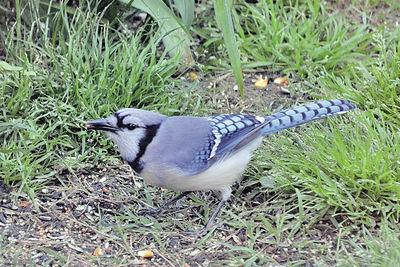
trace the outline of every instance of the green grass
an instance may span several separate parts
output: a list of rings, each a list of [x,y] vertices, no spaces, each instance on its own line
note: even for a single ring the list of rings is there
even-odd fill
[[[376,52],[370,55],[374,60],[372,64],[366,66],[365,62],[356,62],[346,67],[346,72],[339,76],[324,72],[321,78],[317,78],[317,88],[329,97],[337,95],[353,100],[363,109],[369,110],[384,121],[400,127],[400,120],[398,115],[400,112],[400,29],[386,29],[377,32],[372,36],[370,45]]]
[[[221,230],[193,242],[179,235],[180,231],[202,227],[217,201],[211,194],[199,193],[182,203],[191,203],[182,212],[170,213],[160,218],[141,216],[136,211],[149,205],[157,205],[172,196],[172,192],[136,186],[140,182],[122,178],[131,175],[124,170],[103,174],[107,181],[116,178],[124,181],[115,188],[110,184],[109,195],[99,192],[93,177],[82,179],[79,172],[105,161],[117,166],[116,154],[109,142],[99,134],[88,134],[82,127],[85,120],[105,116],[122,107],[131,106],[158,110],[167,114],[212,114],[214,110],[199,110],[202,100],[194,97],[176,77],[180,59],[165,55],[152,25],[145,25],[149,32],[141,31],[130,33],[123,22],[113,27],[96,14],[79,9],[68,15],[65,7],[50,12],[28,27],[17,14],[17,24],[2,33],[7,65],[0,61],[0,134],[2,145],[0,149],[0,177],[34,199],[38,189],[55,179],[63,181],[57,190],[72,192],[64,201],[72,201],[74,194],[84,194],[83,200],[96,203],[98,215],[93,219],[80,222],[106,240],[116,243],[120,251],[106,260],[111,264],[124,264],[134,257],[137,250],[152,245],[163,255],[175,264],[181,265],[194,259],[204,264],[203,258],[235,266],[250,266],[270,264],[364,266],[392,266],[399,262],[400,178],[400,30],[391,25],[372,25],[369,18],[363,22],[351,20],[321,0],[283,1],[261,1],[256,5],[236,2],[234,16],[238,43],[244,68],[290,74],[289,90],[295,95],[305,93],[316,98],[345,98],[356,102],[358,109],[343,116],[268,137],[263,147],[256,154],[229,206],[223,209],[219,220],[225,223]],[[198,51],[210,51],[198,57],[214,56],[217,60],[206,60],[203,70],[227,67],[228,58],[221,46],[222,40],[214,22],[209,21],[207,16],[199,16],[197,32],[208,38],[198,45]],[[384,3],[375,1],[353,1],[355,6],[368,9],[356,14],[361,17]],[[98,203],[105,200],[124,204],[123,208],[111,211]],[[398,9],[396,1],[385,1],[388,13]],[[53,251],[62,263],[69,262],[62,253]],[[200,7],[210,13],[211,4]],[[6,244],[7,240],[0,234],[0,244]],[[273,94],[269,89],[255,94]],[[221,88],[220,95],[231,97]],[[89,262],[99,262],[91,256]],[[214,77],[213,71],[204,74]]]
[[[326,3],[322,1],[270,1],[264,0],[257,4],[240,4],[236,6],[235,26],[237,30],[239,47],[245,69],[266,68],[287,73],[293,72],[301,76],[306,77],[324,70],[336,73],[340,73],[345,65],[351,62],[362,60],[368,62],[365,52],[369,50],[370,35],[367,30],[365,25],[354,25],[338,14],[328,14]],[[221,40],[210,35],[211,39],[206,45],[219,45]]]
[[[241,30],[243,38],[241,44],[242,51],[250,60],[250,65],[257,66],[271,66],[280,68],[285,72],[294,71],[298,74],[308,76],[309,73],[315,73],[323,69],[333,72],[340,72],[343,66],[349,62],[362,59],[367,48],[368,34],[364,27],[359,25],[353,26],[339,16],[327,14],[324,3],[319,1],[308,1],[303,4],[299,1],[290,2],[282,1],[276,1],[273,5],[271,1],[262,1],[257,7],[247,5],[240,17]]]
[[[73,15],[67,15],[65,9],[61,9],[38,20],[23,31],[18,26],[11,28],[5,39],[6,63],[17,68],[0,71],[0,100],[1,104],[0,125],[2,145],[0,157],[0,176],[8,183],[21,180],[20,186],[23,190],[33,193],[36,184],[40,184],[51,178],[58,170],[69,168],[80,168],[88,162],[92,164],[107,157],[109,146],[105,146],[105,140],[96,135],[90,139],[83,127],[85,120],[107,115],[122,107],[146,107],[150,109],[157,109],[168,114],[182,112],[191,101],[183,98],[190,93],[174,90],[176,82],[171,77],[179,66],[179,59],[157,54],[159,40],[152,38],[153,31],[147,34],[140,32],[125,34],[116,31],[95,14],[90,12],[77,10]],[[49,32],[49,23],[57,30]]]
[[[325,200],[326,204],[337,209],[338,213],[342,213],[354,220],[359,220],[371,225],[371,221],[375,220],[377,215],[393,215],[398,221],[400,213],[400,163],[398,159],[400,152],[400,136],[398,131],[391,127],[381,125],[369,112],[363,112],[349,120],[334,120],[329,123],[330,128],[324,127],[317,129],[309,129],[291,135],[290,139],[276,138],[277,145],[270,145],[268,162],[272,162],[273,167],[270,171],[280,186],[310,190],[317,196]]]
[[[400,250],[399,231],[398,227],[390,228],[386,225],[383,225],[378,231],[377,233],[372,233],[365,228],[352,239],[344,240],[342,242],[342,250],[338,257],[338,265],[343,266],[397,266],[400,259]]]
[[[350,99],[358,105],[359,111],[347,115],[347,121],[337,120],[328,121],[329,127],[303,129],[287,138],[271,137],[267,141],[267,152],[262,152],[255,162],[265,162],[264,167],[255,170],[255,175],[266,168],[280,187],[309,191],[324,200],[326,206],[351,218],[355,222],[369,224],[378,217],[389,214],[399,220],[400,176],[399,148],[400,76],[400,32],[397,28],[387,27],[377,27],[352,23],[339,14],[327,14],[326,3],[318,1],[277,1],[273,4],[269,1],[261,1],[256,5],[237,5],[237,24],[241,50],[250,67],[267,67],[286,72],[292,72],[303,77],[289,86],[289,90],[306,92],[318,98],[343,98]],[[270,186],[270,178],[262,181]]]
[[[385,27],[351,22],[339,13],[328,14],[326,3],[319,1],[260,1],[258,5],[238,4],[237,9],[236,26],[245,68],[266,68],[290,74],[296,79],[289,85],[289,90],[295,92],[306,92],[318,98],[348,98],[358,105],[358,110],[342,119],[334,119],[314,127],[303,128],[288,134],[269,137],[265,149],[258,153],[251,168],[247,173],[251,178],[250,186],[259,180],[263,189],[255,191],[254,195],[266,190],[276,193],[281,191],[298,196],[298,207],[291,201],[283,205],[299,210],[295,213],[299,223],[313,225],[323,217],[332,217],[331,222],[346,233],[343,242],[339,238],[335,259],[344,264],[365,263],[396,262],[398,255],[390,246],[382,257],[377,250],[380,243],[398,245],[397,241],[383,230],[359,236],[362,245],[356,246],[357,242],[347,236],[352,232],[352,228],[374,229],[388,223],[392,228],[400,219],[400,117],[400,31],[391,25]],[[288,237],[300,229],[298,224],[291,225],[290,214],[283,212],[283,221],[269,221],[266,231],[278,240],[280,235]],[[376,7],[378,3],[355,2],[366,7]],[[356,251],[356,255],[346,252],[348,258],[344,259],[340,254],[347,250]],[[389,10],[398,10],[394,3],[386,2]],[[315,218],[308,218],[311,209],[318,214]],[[220,40],[216,39],[206,45],[218,44]],[[247,249],[250,258],[255,252]],[[396,226],[392,233],[399,234]],[[252,229],[258,229],[255,224]]]

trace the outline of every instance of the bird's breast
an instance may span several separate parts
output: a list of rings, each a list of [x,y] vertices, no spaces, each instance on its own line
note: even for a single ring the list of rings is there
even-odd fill
[[[251,158],[252,153],[261,143],[262,137],[256,139],[247,146],[234,154],[227,157],[214,164],[203,172],[193,175],[188,174],[174,166],[168,166],[162,163],[158,164],[156,162],[145,164],[145,167],[140,175],[142,176],[147,183],[153,185],[178,191],[194,191],[217,190],[230,186],[240,178]]]

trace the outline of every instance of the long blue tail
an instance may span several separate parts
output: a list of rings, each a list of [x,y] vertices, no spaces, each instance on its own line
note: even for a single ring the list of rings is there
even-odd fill
[[[351,103],[350,101],[346,100],[334,99],[336,100],[325,100],[314,102],[301,106],[284,110],[274,114],[265,117],[266,121],[264,122],[265,126],[261,131],[264,136],[289,128],[297,126],[308,122],[337,114],[342,114],[356,108],[355,104]]]

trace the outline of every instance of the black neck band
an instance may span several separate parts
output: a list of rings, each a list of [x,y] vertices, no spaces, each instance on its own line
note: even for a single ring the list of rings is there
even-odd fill
[[[136,173],[140,173],[142,171],[143,167],[141,160],[141,158],[144,154],[148,145],[149,145],[157,133],[158,130],[160,126],[160,124],[154,124],[156,125],[151,125],[146,127],[146,130],[145,135],[139,142],[139,151],[135,159],[135,160],[128,162],[131,167]]]

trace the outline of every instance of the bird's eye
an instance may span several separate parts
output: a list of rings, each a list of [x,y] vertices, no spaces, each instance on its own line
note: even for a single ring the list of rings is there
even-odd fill
[[[127,124],[126,126],[128,130],[132,130],[136,128],[136,125],[132,124]]]

